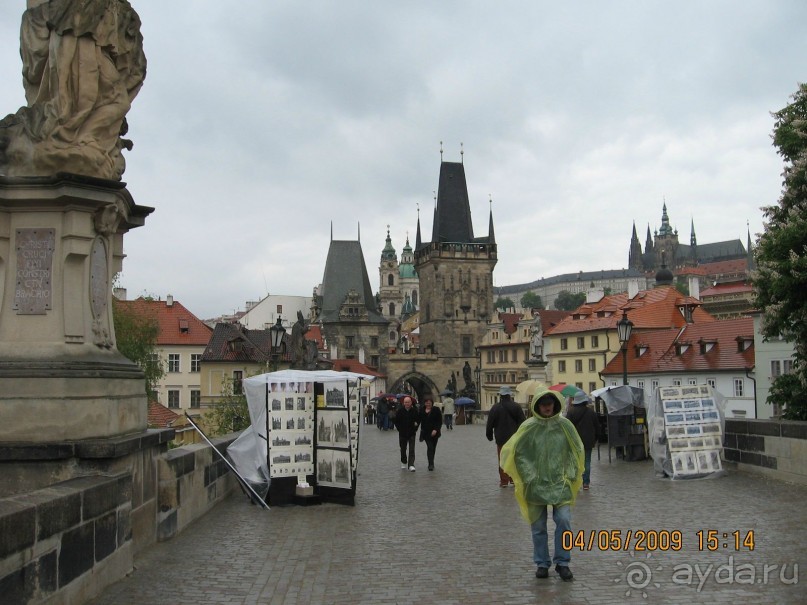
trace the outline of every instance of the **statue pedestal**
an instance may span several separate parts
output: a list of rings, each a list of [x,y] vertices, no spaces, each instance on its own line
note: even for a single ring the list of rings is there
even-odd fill
[[[121,270],[123,255],[123,235],[131,228],[143,225],[152,208],[136,205],[123,183],[64,174],[53,177],[0,177],[0,385],[0,443],[47,443],[119,436],[146,429],[147,411],[144,376],[138,367],[115,350],[111,300],[112,277]]]

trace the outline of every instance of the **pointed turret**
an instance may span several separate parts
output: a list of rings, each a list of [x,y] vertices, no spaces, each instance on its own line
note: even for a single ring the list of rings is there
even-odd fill
[[[698,264],[697,241],[694,224],[694,218],[691,218],[691,227],[689,259],[690,263],[694,266]]]
[[[432,239],[434,243],[448,242],[463,243],[469,243],[474,241],[469,200],[463,163],[447,162],[442,162],[440,170],[437,203],[435,210]]]
[[[490,199],[489,227],[488,238],[488,243],[495,243],[495,239],[493,219],[492,212],[492,199]]]
[[[628,266],[629,268],[641,270],[642,268],[642,260],[641,258],[642,254],[641,245],[637,234],[635,220],[633,223],[632,233],[629,251],[629,261]]]
[[[386,260],[390,260],[397,261],[397,256],[396,251],[392,245],[390,236],[389,225],[387,225],[387,234],[385,246],[381,254],[381,258],[382,262]]]
[[[659,230],[658,234],[660,237],[673,235],[673,230],[670,224],[666,206],[666,201],[663,205],[662,222],[661,227]]]

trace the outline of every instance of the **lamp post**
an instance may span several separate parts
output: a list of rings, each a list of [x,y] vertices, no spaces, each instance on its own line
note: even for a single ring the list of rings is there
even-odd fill
[[[278,316],[276,324],[269,329],[271,341],[271,358],[273,366],[273,371],[277,371],[278,360],[280,354],[280,350],[286,330],[282,325],[280,316]]]
[[[627,318],[627,311],[623,309],[623,316],[617,323],[617,328],[618,338],[621,345],[623,361],[623,385],[628,385],[627,355],[627,344],[630,338],[634,324]]]

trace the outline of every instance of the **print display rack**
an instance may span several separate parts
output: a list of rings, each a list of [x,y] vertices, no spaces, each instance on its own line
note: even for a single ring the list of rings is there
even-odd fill
[[[720,453],[722,448],[723,432],[719,410],[710,387],[706,385],[692,386],[663,387],[659,390],[664,419],[664,429],[667,441],[668,456],[671,463],[673,478],[697,477],[707,475],[722,469]]]
[[[359,389],[356,384],[348,381],[333,382],[275,383],[266,385],[267,463],[271,480],[267,497],[269,505],[282,505],[294,503],[297,484],[304,482],[313,487],[318,501],[354,504],[358,455],[359,403]]]

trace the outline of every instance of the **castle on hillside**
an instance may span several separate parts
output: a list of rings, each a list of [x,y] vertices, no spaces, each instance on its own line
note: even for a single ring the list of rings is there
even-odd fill
[[[644,250],[640,243],[634,222],[628,257],[628,268],[647,273],[656,272],[663,266],[673,270],[685,267],[694,267],[700,265],[738,259],[748,259],[751,264],[751,244],[749,231],[747,249],[739,239],[700,244],[697,241],[693,219],[691,223],[691,231],[689,244],[679,242],[678,231],[671,226],[665,201],[662,212],[661,226],[652,233],[648,224]]]

